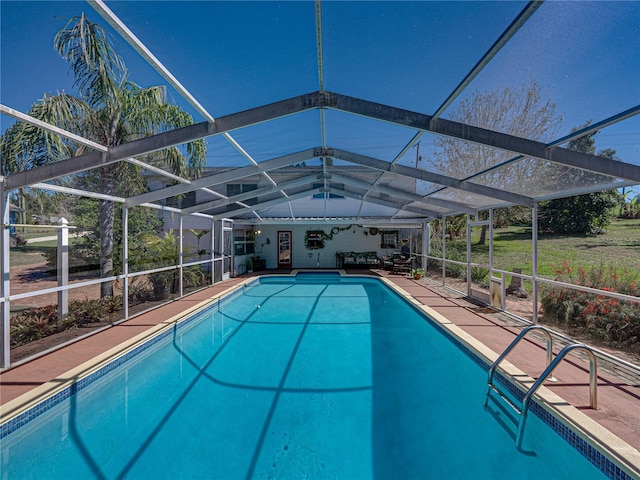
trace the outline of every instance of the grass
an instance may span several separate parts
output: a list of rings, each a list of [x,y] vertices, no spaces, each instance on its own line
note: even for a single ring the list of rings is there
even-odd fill
[[[46,260],[43,252],[50,250],[56,251],[57,247],[57,240],[48,240],[50,241],[36,242],[27,244],[23,246],[13,247],[10,250],[10,266],[20,266],[31,265],[43,262]],[[72,238],[68,241],[72,247],[76,239]]]
[[[538,239],[538,272],[540,276],[555,277],[564,260],[568,261],[572,267],[589,269],[602,266],[613,267],[621,271],[626,270],[640,274],[640,220],[614,219],[605,234],[596,236],[574,236],[540,235]],[[494,230],[494,267],[503,270],[510,271],[514,268],[521,268],[525,274],[532,274],[532,244],[530,227],[513,226],[508,228]],[[480,234],[480,228],[474,228],[472,235],[472,262],[488,264],[489,258],[488,240],[485,246],[476,245]],[[461,239],[454,242],[459,249],[466,252],[466,239]]]
[[[16,232],[22,237],[26,239],[38,238],[41,237],[56,236],[58,233],[58,229],[54,228],[49,228],[27,227],[29,228],[16,227]]]
[[[10,250],[10,266],[20,266],[31,265],[44,262],[45,258],[43,252],[47,249],[56,248],[56,242],[43,242],[39,243],[29,244],[19,247],[12,247]]]

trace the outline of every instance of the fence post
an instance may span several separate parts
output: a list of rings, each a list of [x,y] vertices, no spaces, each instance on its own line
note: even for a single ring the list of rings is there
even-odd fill
[[[57,263],[57,274],[58,286],[67,286],[69,278],[69,254],[68,249],[69,237],[69,233],[68,221],[63,217],[58,220],[60,227],[58,230]],[[58,318],[61,319],[68,315],[68,290],[60,290],[58,293]]]
[[[2,253],[0,258],[2,278],[0,282],[0,292],[3,299],[1,306],[2,314],[2,318],[0,326],[1,345],[0,368],[8,368],[11,362],[10,357],[10,302],[8,299],[10,292],[10,221],[10,204],[8,196],[4,190],[4,178],[0,178],[0,215],[2,215],[3,228],[1,232],[0,245],[2,249]]]

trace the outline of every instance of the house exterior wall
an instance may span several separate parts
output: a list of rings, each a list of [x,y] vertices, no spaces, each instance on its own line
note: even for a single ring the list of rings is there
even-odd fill
[[[277,268],[277,230],[292,230],[292,268],[336,268],[336,252],[366,252],[373,251],[380,257],[393,254],[399,250],[396,249],[381,249],[381,234],[372,235],[369,228],[354,225],[348,230],[343,230],[333,234],[333,239],[325,241],[324,248],[320,249],[306,249],[305,244],[305,235],[308,230],[321,230],[329,235],[334,227],[343,228],[347,225],[289,224],[281,225],[263,225],[259,227],[261,233],[256,236],[255,255],[265,259],[267,268]],[[269,244],[265,243],[269,238]]]

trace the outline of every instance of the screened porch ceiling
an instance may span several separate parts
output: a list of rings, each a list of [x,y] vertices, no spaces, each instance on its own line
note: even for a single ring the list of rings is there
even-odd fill
[[[28,187],[99,198],[100,192],[78,189],[75,180],[83,173],[114,162],[136,162],[153,181],[147,193],[111,198],[130,207],[180,205],[172,200],[198,191],[192,204],[171,208],[183,214],[230,218],[246,223],[325,222],[416,224],[443,216],[511,205],[533,206],[542,200],[640,184],[640,2],[123,2],[2,2],[2,132],[14,121],[25,121],[56,132],[88,147],[87,153],[52,164],[6,175],[6,190]],[[167,85],[168,97],[193,115],[194,125],[108,148],[29,118],[21,74],[29,57],[24,45],[30,29],[16,28],[21,22],[51,31],[48,50],[64,21],[53,22],[54,16],[68,18],[81,13],[112,28],[133,81],[141,85]],[[560,118],[556,129],[536,136],[514,135],[510,122],[489,121],[490,129],[459,113],[477,93],[519,91],[523,96],[533,83],[539,87],[542,100],[554,103]],[[207,165],[199,178],[178,178],[146,155],[198,139],[207,139]],[[596,131],[597,150],[614,149],[615,160],[567,149],[568,141]],[[32,102],[48,91],[72,90],[72,78],[33,92]],[[254,190],[228,196],[226,184],[255,184]],[[495,118],[502,114],[486,102],[482,107]],[[62,59],[55,68],[68,69]]]

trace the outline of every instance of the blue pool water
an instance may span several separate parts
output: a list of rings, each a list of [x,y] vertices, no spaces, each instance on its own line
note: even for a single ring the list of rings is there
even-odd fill
[[[169,335],[2,439],[2,478],[84,478],[172,478],[256,478],[425,479],[600,478],[604,475],[534,415],[529,416],[522,454],[515,448],[512,428],[483,408],[487,372],[409,305],[378,280],[321,275],[307,275],[297,280],[284,277],[263,278],[177,327]]]

